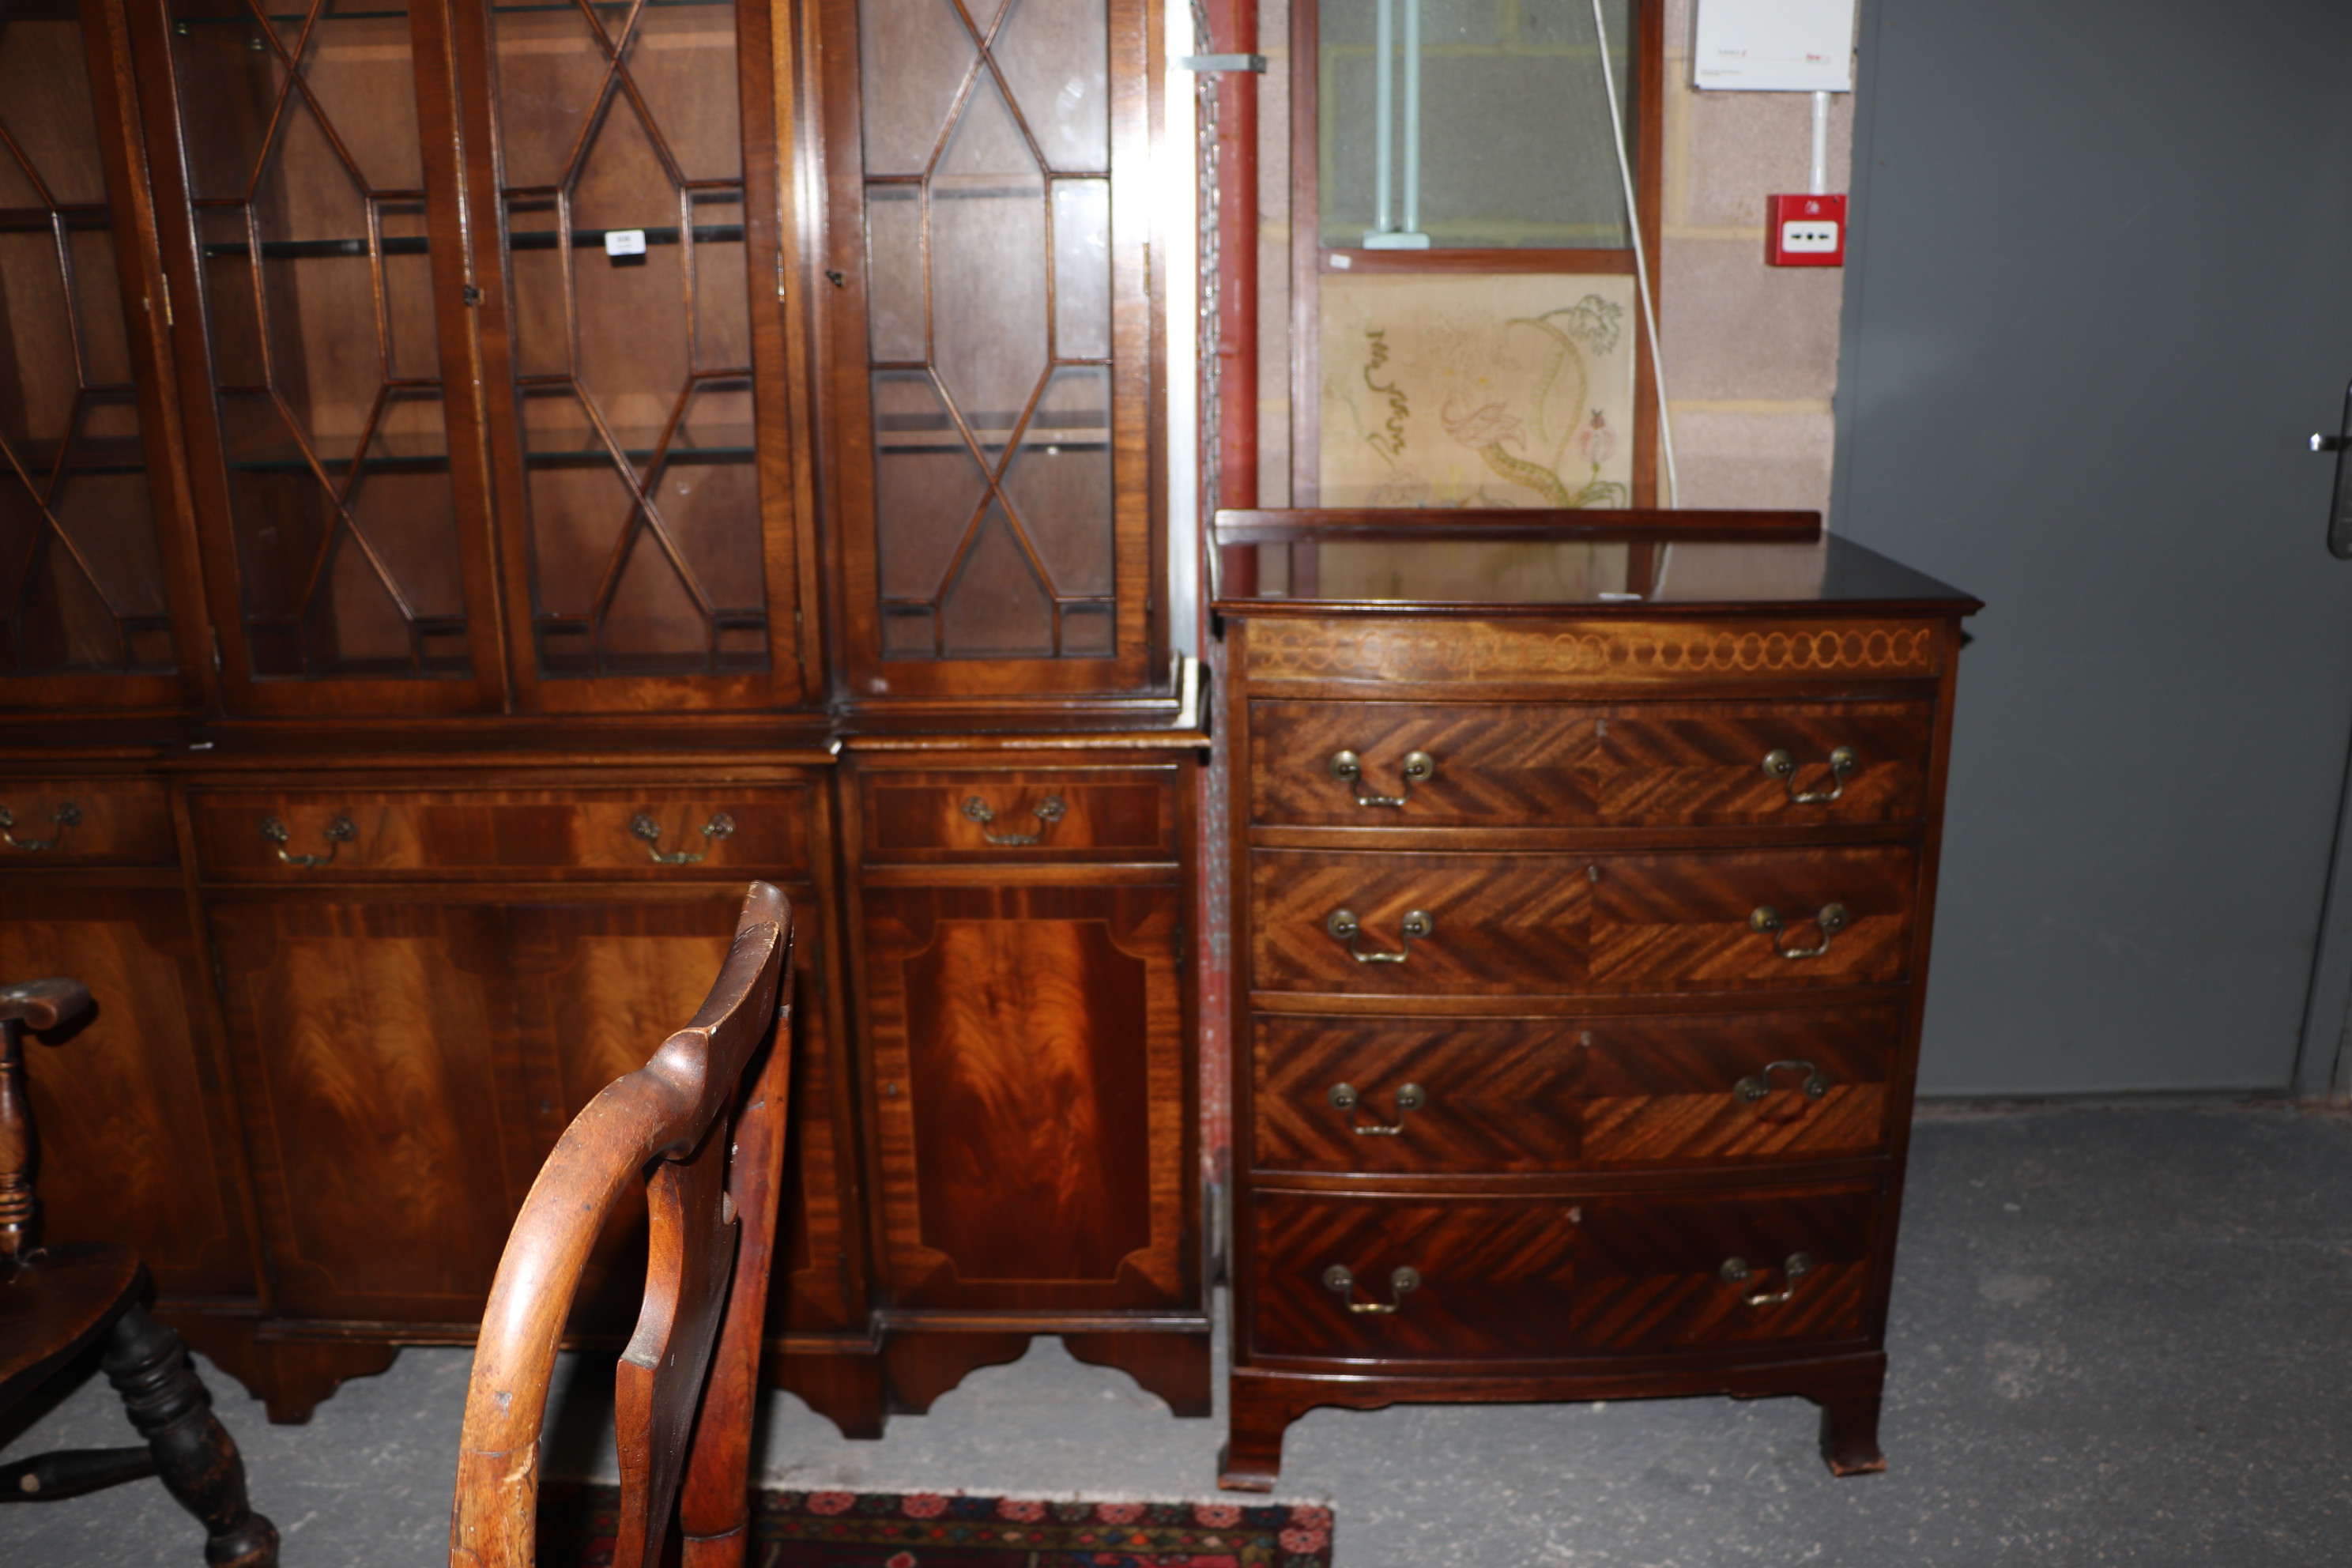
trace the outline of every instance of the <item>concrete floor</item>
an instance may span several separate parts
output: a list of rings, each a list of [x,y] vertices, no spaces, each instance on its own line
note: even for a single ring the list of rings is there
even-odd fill
[[[2276,1108],[2147,1106],[1926,1112],[1916,1131],[1890,1341],[1885,1476],[1833,1481],[1814,1455],[1814,1407],[1797,1399],[1315,1412],[1290,1429],[1281,1496],[1333,1503],[1339,1568],[1704,1568],[1738,1563],[2269,1565],[2352,1563],[2352,1118]],[[763,1450],[771,1484],[1174,1499],[1212,1495],[1220,1423],[1176,1420],[1122,1374],[1081,1364],[1045,1339],[1018,1364],[980,1372],[922,1418],[896,1417],[882,1443],[848,1443],[789,1395],[772,1401]],[[466,1353],[407,1352],[385,1377],[350,1384],[305,1427],[274,1427],[226,1376],[206,1378],[247,1458],[256,1503],[280,1524],[289,1568],[387,1568],[441,1561]],[[0,1509],[0,1564],[197,1565],[201,1535],[148,1483],[62,1504]],[[124,1441],[111,1392],[93,1379],[4,1451]],[[597,1448],[596,1396],[583,1383],[563,1397],[552,1473],[610,1472]]]

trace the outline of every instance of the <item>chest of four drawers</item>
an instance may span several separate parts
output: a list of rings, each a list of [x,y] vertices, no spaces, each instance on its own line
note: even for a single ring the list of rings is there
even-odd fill
[[[1314,1404],[1805,1390],[1787,1374],[1805,1364],[1877,1367],[1916,1042],[1916,979],[1923,967],[1948,644],[1936,624],[1682,630],[1669,638],[1560,623],[1432,630],[1428,649],[1404,649],[1359,623],[1264,620],[1241,627],[1229,739],[1234,818],[1236,1163],[1234,1427],[1225,1482],[1271,1481],[1283,1424]],[[1834,656],[1875,639],[1884,668]]]

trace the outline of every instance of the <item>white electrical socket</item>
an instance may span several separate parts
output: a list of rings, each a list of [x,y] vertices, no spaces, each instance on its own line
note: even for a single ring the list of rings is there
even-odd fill
[[[1838,226],[1834,221],[1814,220],[1785,220],[1780,226],[1780,249],[1785,253],[1832,253],[1839,248]]]

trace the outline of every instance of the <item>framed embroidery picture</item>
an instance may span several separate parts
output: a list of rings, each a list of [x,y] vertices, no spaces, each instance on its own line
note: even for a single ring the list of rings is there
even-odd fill
[[[1325,277],[1320,300],[1319,504],[1326,507],[1621,509],[1630,504],[1633,474],[1636,289],[1630,275],[1372,273]]]

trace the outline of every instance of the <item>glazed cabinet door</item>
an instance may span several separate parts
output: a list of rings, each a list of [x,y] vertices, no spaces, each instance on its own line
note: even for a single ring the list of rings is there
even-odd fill
[[[225,698],[232,708],[268,714],[432,713],[497,709],[502,686],[481,447],[471,409],[473,372],[463,304],[470,267],[454,175],[445,23],[436,0],[317,0],[272,9],[257,0],[130,0],[180,350],[180,382]]]
[[[113,5],[32,0],[0,16],[0,706],[59,710],[191,706],[202,696],[205,634],[192,532],[172,442],[165,319],[133,104],[120,69],[122,16]]]
[[[1158,7],[1142,0],[827,0],[816,12],[826,166],[826,280],[818,293],[825,359],[824,438],[840,538],[845,695],[856,701],[1139,690],[1161,671],[1164,651],[1150,439],[1157,400],[1148,185]]]
[[[1179,927],[1188,895],[1181,872],[1172,868],[1089,881],[1007,878],[1007,884],[869,882],[864,893],[864,998],[880,1173],[886,1293],[900,1309],[1100,1310],[1191,1305],[1197,1289],[1187,1185],[1192,1177],[1193,1117]]]
[[[787,355],[781,212],[779,76],[768,0],[665,0],[661,5],[472,3],[455,8],[460,77],[485,86],[467,101],[467,198],[481,241],[482,322],[514,679],[520,705],[544,710],[750,708],[799,704],[814,655],[817,618],[800,612],[809,537],[800,529]]]

